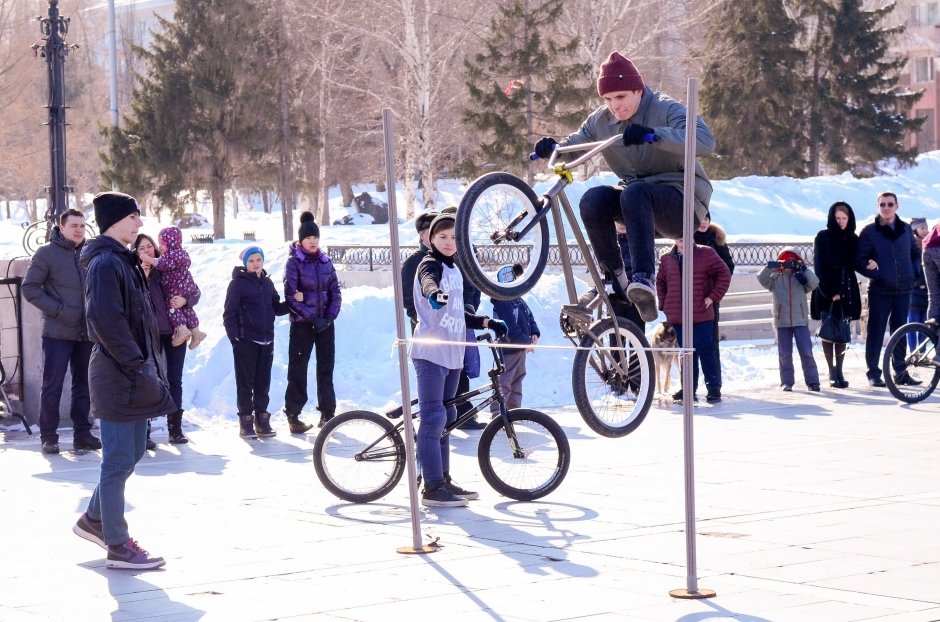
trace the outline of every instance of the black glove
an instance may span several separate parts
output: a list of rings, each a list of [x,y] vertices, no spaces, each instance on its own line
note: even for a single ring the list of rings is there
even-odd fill
[[[328,328],[332,324],[332,320],[326,319],[327,318],[313,317],[313,325],[317,332],[322,332]]]
[[[551,137],[543,137],[534,145],[534,153],[540,158],[549,158],[554,151],[558,141]]]
[[[805,264],[800,262],[796,262],[795,265],[794,270],[799,273],[804,273],[807,269],[806,265]]]
[[[808,280],[805,271],[805,266],[803,271],[798,271],[794,273],[796,279],[801,285],[806,285]]]
[[[497,338],[502,338],[508,334],[508,328],[507,324],[503,321],[498,319],[490,319],[487,324],[487,328],[492,331]]]
[[[656,138],[654,129],[634,123],[630,123],[625,129],[623,135],[623,143],[628,146],[645,144],[654,142]]]

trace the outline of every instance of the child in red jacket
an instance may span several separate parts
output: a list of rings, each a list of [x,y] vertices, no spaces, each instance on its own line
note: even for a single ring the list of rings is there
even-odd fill
[[[693,355],[693,401],[696,401],[695,392],[697,388],[700,362],[707,390],[706,401],[711,402],[721,401],[721,388],[722,384],[720,364],[714,344],[714,312],[713,305],[721,300],[730,286],[731,275],[727,265],[712,248],[694,243],[692,250],[694,261],[691,305],[693,319],[692,334],[695,351]],[[660,308],[666,315],[666,322],[673,326],[680,348],[683,342],[682,319],[682,287],[681,280],[684,246],[682,238],[676,240],[676,246],[661,258],[656,280],[657,292]],[[677,401],[681,401],[683,397],[681,390],[672,397]]]

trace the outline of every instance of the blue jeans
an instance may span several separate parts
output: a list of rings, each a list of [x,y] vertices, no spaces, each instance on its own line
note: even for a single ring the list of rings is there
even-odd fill
[[[868,297],[869,315],[866,342],[865,357],[868,370],[866,375],[870,379],[881,379],[882,371],[880,367],[882,346],[884,338],[886,326],[890,326],[890,332],[893,333],[906,322],[910,303],[910,294],[892,295],[883,294],[876,292],[870,292]],[[897,357],[893,364],[895,371],[903,366],[903,352],[896,350]]]
[[[125,485],[127,480],[134,471],[135,466],[145,452],[147,424],[148,420],[142,420],[125,422],[101,420],[100,425],[102,448],[102,455],[99,481],[91,497],[86,512],[92,520],[101,520],[105,543],[109,545],[123,544],[130,538],[124,514],[125,510]]]
[[[461,369],[449,369],[423,359],[415,359],[413,363],[416,370],[420,423],[417,435],[417,458],[421,466],[426,488],[431,488],[444,480],[444,473],[449,472],[449,440],[441,437],[446,425],[456,420],[457,414],[454,406],[445,409],[443,401],[455,398]]]
[[[716,350],[714,346],[713,331],[713,320],[703,322],[694,323],[692,336],[694,349],[693,358],[693,395],[697,390],[700,363],[705,380],[706,388],[710,390],[720,390],[722,386],[721,371]],[[677,338],[678,345],[682,348],[682,325],[673,325]]]
[[[60,420],[60,404],[66,372],[70,369],[72,374],[70,415],[73,426],[73,435],[88,431],[92,427],[89,417],[90,401],[88,383],[88,367],[93,343],[88,341],[74,341],[43,337],[42,342],[43,364],[43,375],[40,396],[40,411],[39,420],[41,441],[58,441],[57,431]]]
[[[579,206],[582,220],[595,254],[602,268],[612,274],[624,266],[613,223],[618,220],[626,226],[628,243],[633,273],[651,280],[656,268],[655,243],[656,235],[673,239],[682,236],[683,212],[683,193],[673,186],[635,181],[624,188],[618,187],[600,186],[588,189],[581,198]]]
[[[804,380],[807,386],[816,386],[820,384],[818,371],[812,351],[812,340],[807,326],[799,326],[795,327],[777,327],[778,356],[781,384],[793,387],[795,380],[795,370],[793,362],[793,344],[795,340],[798,353],[800,357]]]

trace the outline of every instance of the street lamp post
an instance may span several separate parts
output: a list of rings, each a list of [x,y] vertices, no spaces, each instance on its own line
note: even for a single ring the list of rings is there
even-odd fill
[[[48,17],[39,17],[43,43],[31,46],[47,61],[48,93],[48,103],[46,107],[48,111],[49,145],[51,172],[51,184],[46,188],[47,196],[47,210],[45,216],[50,232],[58,217],[68,208],[68,195],[73,189],[66,184],[66,108],[64,102],[64,60],[70,49],[78,46],[68,46],[62,37],[67,34],[70,20],[59,15],[58,0],[48,0],[49,8]]]

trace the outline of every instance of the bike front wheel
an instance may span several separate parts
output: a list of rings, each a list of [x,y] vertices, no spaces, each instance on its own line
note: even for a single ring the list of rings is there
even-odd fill
[[[514,409],[508,412],[509,423],[518,446],[514,448],[502,417],[494,418],[483,431],[478,446],[478,459],[481,471],[488,484],[501,495],[520,501],[528,501],[540,498],[554,491],[563,481],[570,465],[570,447],[563,429],[549,415],[530,409]]]
[[[927,325],[922,323],[909,323],[898,329],[889,339],[884,351],[883,364],[885,382],[891,394],[899,400],[908,403],[915,403],[926,399],[934,390],[940,380],[940,368],[932,363],[938,352],[937,333]],[[910,339],[916,344],[914,348],[910,347]]]
[[[596,321],[581,338],[580,347],[574,358],[572,384],[576,405],[586,424],[597,433],[606,437],[622,437],[636,430],[648,413],[653,399],[652,357],[646,337],[635,324],[623,318],[617,317],[617,328],[611,318],[607,317]],[[611,350],[603,348],[615,347],[617,333],[622,341],[623,349]],[[627,363],[622,365],[625,356]]]
[[[481,176],[471,184],[460,203],[456,215],[456,231],[459,261],[462,272],[481,292],[495,299],[506,300],[517,298],[530,291],[542,274],[546,266],[549,247],[548,225],[545,217],[540,218],[523,238],[518,238],[517,234],[532,222],[540,207],[540,201],[533,191],[524,181],[509,173],[495,172]],[[500,282],[497,275],[501,267],[517,265],[521,267],[521,274],[509,282]]]
[[[406,464],[405,447],[401,436],[387,418],[370,411],[352,411],[336,416],[327,422],[317,435],[313,452],[313,461],[317,476],[327,490],[341,499],[356,503],[367,503],[384,497],[398,484],[404,472]]]

